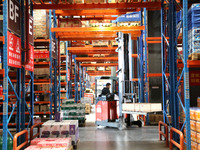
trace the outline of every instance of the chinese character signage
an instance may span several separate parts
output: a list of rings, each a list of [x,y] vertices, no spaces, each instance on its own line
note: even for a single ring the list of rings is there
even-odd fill
[[[25,70],[31,71],[34,72],[34,48],[30,43],[29,45],[29,52],[28,50],[29,56],[29,60],[27,64],[25,66]]]
[[[200,71],[190,71],[189,73],[189,77],[190,81],[189,81],[191,86],[199,86],[200,84]]]
[[[7,30],[8,41],[7,39],[8,43],[7,42],[8,46],[8,66],[19,68],[21,68],[21,39],[15,35],[11,33],[8,31]]]

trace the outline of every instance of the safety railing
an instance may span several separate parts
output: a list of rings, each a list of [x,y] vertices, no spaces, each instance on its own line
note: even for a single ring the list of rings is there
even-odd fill
[[[40,136],[40,124],[35,124],[31,127],[30,132],[30,143],[31,141],[32,140],[35,138]],[[33,133],[34,128],[37,128],[38,129],[36,134],[34,136]]]
[[[28,131],[26,130],[24,130],[14,135],[13,142],[13,150],[19,150],[24,147],[28,145]],[[17,145],[18,136],[19,137],[22,135],[24,135],[25,133],[25,141],[21,144],[18,146]]]
[[[169,144],[168,133],[168,125],[165,123],[161,121],[159,121],[159,139],[162,140],[162,136],[164,136],[166,141],[166,145],[168,148]],[[164,126],[165,132],[166,133],[162,132],[162,126]]]
[[[170,130],[170,143],[169,147],[170,145],[170,150],[174,149],[173,148],[173,144],[174,145],[181,150],[184,150],[184,138],[183,133],[179,130],[176,129],[172,127]],[[179,134],[180,138],[180,144],[173,140],[173,134],[174,132],[178,134]]]

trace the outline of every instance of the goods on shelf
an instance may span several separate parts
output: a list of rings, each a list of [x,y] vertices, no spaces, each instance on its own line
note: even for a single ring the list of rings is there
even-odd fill
[[[198,150],[200,147],[200,108],[194,107],[192,108],[190,108],[190,120],[191,118],[190,122],[191,136],[191,144],[192,150]],[[186,137],[186,129],[184,129],[184,134]]]
[[[89,102],[93,104],[94,102],[94,94],[90,92],[92,92],[92,90],[86,90],[86,92],[84,94],[84,98],[87,97],[91,99],[91,102]],[[83,101],[83,103],[84,103],[84,102]]]
[[[60,42],[60,53],[61,55],[65,55],[66,54],[65,51],[65,42]]]
[[[193,4],[189,10],[188,13],[188,29],[189,27],[188,36],[189,53],[189,54],[198,53],[200,53],[200,23],[199,19],[200,15],[200,4]],[[199,60],[198,55],[195,55],[197,56],[197,60],[198,58]],[[193,60],[193,57],[192,58]]]
[[[161,103],[125,103],[123,104],[122,105],[122,110],[125,111],[141,112],[157,112],[162,111],[162,107]]]
[[[82,27],[82,24],[80,20],[76,20],[74,21],[61,21],[60,26],[61,27]]]
[[[99,20],[92,20],[89,22],[89,26],[92,27],[111,27],[112,25],[111,21],[109,20],[97,21]]]
[[[197,100],[197,107],[200,107],[200,97],[198,97]]]
[[[163,121],[163,114],[149,114],[149,123],[152,124],[157,124],[160,122],[158,121]],[[168,118],[168,121],[165,121],[168,122],[169,121],[171,124],[171,116],[169,115],[167,116]]]
[[[79,131],[78,124],[78,120],[63,120],[60,122],[55,122],[54,120],[50,120],[46,122],[42,125],[41,132],[41,138],[64,138],[69,137],[73,140],[72,141],[73,146],[74,144],[75,146],[79,139]]]
[[[109,45],[109,41],[107,40],[93,40],[92,43],[93,46],[97,47],[101,46],[100,47],[106,46],[105,47]]]
[[[45,138],[35,138],[35,139],[31,141],[31,146],[30,146],[24,150],[35,150],[48,149],[53,150],[57,149],[64,150],[68,150],[70,149],[72,145],[72,141],[71,138],[47,138],[49,139]]]
[[[63,120],[79,120],[79,122],[85,122],[85,104],[77,103],[74,102],[74,99],[64,99],[66,100],[62,100],[62,106],[61,110],[63,114]]]
[[[34,37],[37,38],[46,38],[46,40],[49,36],[49,21],[48,12],[47,14],[46,10],[34,10],[33,12],[33,16],[37,16],[32,18],[34,18]]]
[[[85,106],[85,112],[86,114],[90,114],[91,112],[91,105],[88,103],[86,103]]]

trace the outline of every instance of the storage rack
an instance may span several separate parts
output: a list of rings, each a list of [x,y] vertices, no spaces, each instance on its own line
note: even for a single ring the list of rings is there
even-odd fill
[[[26,71],[25,67],[26,62],[25,53],[28,51],[29,47],[29,38],[28,34],[25,38],[25,30],[27,34],[28,32],[27,33],[29,26],[28,22],[26,25],[22,22],[30,20],[29,19],[29,13],[33,16],[32,10],[32,6],[30,10],[26,9],[25,5],[24,0],[23,0],[19,2],[21,2],[20,8],[22,13],[21,14],[21,18],[20,22],[21,26],[21,48],[25,50],[27,50],[25,51],[21,51],[21,56],[22,64],[25,64],[18,68],[16,74],[17,74],[17,78],[15,74],[16,80],[16,89],[13,85],[13,81],[15,80],[11,80],[10,68],[8,65],[8,30],[8,1],[3,1],[3,37],[0,38],[3,42],[3,70],[1,70],[1,72],[3,76],[3,96],[1,96],[3,99],[3,141],[2,148],[3,150],[7,150],[7,144],[8,134],[13,140],[13,137],[9,130],[9,125],[13,125],[14,124],[9,124],[10,118],[11,120],[12,115],[16,115],[17,119],[16,124],[16,132],[18,132],[25,129],[25,125],[29,126],[27,128],[33,124],[33,114],[34,114],[33,110],[34,104],[33,105],[34,99],[34,92],[33,94],[34,86],[34,73],[30,71],[29,72],[30,76],[29,74],[30,82],[29,80],[26,84]],[[8,100],[10,92],[8,90],[8,85],[11,86],[14,92],[16,98],[16,102],[15,102],[11,112],[8,112],[8,105],[12,104],[8,101]],[[29,88],[30,88],[30,107],[27,105],[26,100],[26,95]],[[30,115],[29,122],[25,124],[25,114]],[[25,137],[23,137],[18,141],[20,144],[20,141],[24,141]],[[14,113],[16,107],[17,111],[15,112]],[[27,3],[29,1],[26,1],[26,5]],[[28,110],[28,112],[24,111]]]
[[[98,3],[98,4],[93,3],[89,4],[74,4],[60,3],[60,2],[57,4],[46,2],[41,1],[40,0],[41,4],[37,2],[33,1],[33,8],[36,9],[61,9],[70,8],[71,10],[62,11],[61,13],[65,14],[65,16],[72,15],[74,14],[71,13],[76,11],[71,11],[73,8],[73,10],[80,9],[104,8],[108,8],[113,9],[117,8],[120,9],[128,8],[132,8],[133,9],[128,11],[136,11],[138,7],[139,8],[147,8],[147,10],[160,10],[160,8],[163,15],[164,13],[164,0],[162,0],[162,10],[161,7],[161,2],[145,2],[121,3],[115,3],[111,4],[107,3],[102,4]],[[191,149],[190,144],[190,134],[189,111],[189,99],[188,90],[189,92],[188,85],[188,76],[187,59],[184,59],[184,61],[183,65],[181,64],[184,68],[184,77],[185,89],[184,87],[185,98],[186,122],[185,124],[187,125],[186,129],[187,133],[187,145],[188,143],[187,149],[189,150]],[[187,55],[187,41],[187,19],[187,13],[188,7],[187,0],[183,0],[183,26],[184,32],[183,36],[184,46],[183,44],[184,52],[184,58],[188,58]],[[7,32],[6,34],[7,28],[7,1],[3,1],[4,25],[4,31],[5,43],[7,43]],[[7,137],[7,129],[8,129],[6,120],[8,116],[8,112],[6,112],[4,116],[4,120],[3,125],[4,131],[5,131],[3,140],[4,146],[3,148],[6,149]],[[175,16],[174,8],[175,4],[176,4],[174,0],[170,0],[170,7],[173,11],[169,11],[169,20],[173,21],[173,20]],[[164,67],[164,61],[163,62],[162,78],[163,82],[163,96],[164,104],[166,103],[165,98],[165,80],[167,75],[166,75]],[[5,53],[4,62],[5,77],[4,75],[5,82],[4,83],[8,83],[8,73],[7,58]],[[4,84],[4,104],[8,104],[8,93],[6,85]],[[64,41],[77,40],[77,36],[72,37],[68,37],[66,36]],[[95,11],[91,12],[79,12],[75,14],[78,15],[85,15],[93,13],[95,13]],[[198,66],[197,63],[193,62],[188,62],[188,65],[197,66]],[[123,12],[122,11],[121,11],[112,12],[112,15],[115,14],[119,15],[120,13],[119,12],[124,13],[125,9]],[[172,39],[170,43],[169,41],[170,51],[174,48],[172,43]],[[166,40],[162,34],[162,45],[163,47]],[[107,14],[101,11],[97,10],[96,10],[97,15],[98,14]],[[147,74],[146,67],[146,63],[145,65],[145,83],[146,81]],[[4,44],[4,51],[8,50],[7,49],[7,44]],[[170,85],[174,86],[174,83],[176,86],[175,80],[175,78]],[[162,16],[162,26],[164,23],[164,16]],[[179,101],[172,96],[171,96],[175,102]],[[170,73],[175,75],[175,71],[172,70]],[[175,33],[171,33],[170,38],[171,39],[173,35]],[[173,58],[174,62],[171,63],[175,63],[176,59],[177,58]],[[162,52],[166,51],[165,50],[162,46]],[[24,91],[24,86],[22,86],[22,91]],[[163,57],[163,61],[164,59],[164,53],[162,53]],[[175,28],[175,24],[173,24],[173,28]],[[176,121],[176,118],[171,120]],[[147,59],[145,57],[145,64]],[[24,74],[24,71],[22,71],[22,74]],[[162,28],[162,32],[163,30],[165,28]],[[79,39],[81,39],[82,40],[83,39],[79,37]],[[166,107],[164,106],[164,111]],[[178,109],[178,106],[175,107]],[[176,117],[175,115],[173,118]],[[147,52],[145,55],[146,56]],[[175,92],[174,95],[176,94]],[[177,125],[172,125],[175,126]]]
[[[189,61],[188,58],[188,0],[183,0],[182,6],[174,0],[166,1],[162,0],[161,17],[161,37],[162,43],[161,45],[162,49],[161,54],[162,52],[162,80],[163,106],[164,122],[169,123],[174,128],[183,130],[184,126],[186,129],[186,142],[187,150],[191,149],[190,125],[190,110],[189,77],[189,71],[188,67],[195,66],[199,67],[199,61]],[[185,114],[185,121],[181,128],[179,125],[179,113],[181,108]],[[182,81],[184,84],[184,102],[182,102],[178,89]],[[178,53],[177,47],[177,43],[181,44],[179,43],[180,39],[181,40],[183,55]],[[172,123],[170,123],[167,117],[168,112],[167,107],[168,105],[170,108],[170,113],[172,117]],[[179,19],[177,16],[179,10],[182,10],[182,16],[180,20],[179,29],[177,23]],[[181,74],[178,74],[178,68],[183,67]],[[179,36],[181,27],[183,31],[182,37]],[[175,134],[174,138],[177,142],[178,138]],[[170,10],[166,12],[166,8]],[[169,79],[167,74],[171,77]],[[182,65],[179,63],[182,61]],[[177,60],[181,58],[182,60]],[[169,100],[169,103],[166,101]],[[168,18],[165,17],[168,16]]]

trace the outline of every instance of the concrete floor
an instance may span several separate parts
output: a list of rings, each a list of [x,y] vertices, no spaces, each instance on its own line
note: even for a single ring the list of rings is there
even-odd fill
[[[95,127],[90,126],[90,127],[81,128],[79,129],[80,133],[80,142],[78,146],[78,150],[123,150],[121,149],[128,150],[157,150],[167,150],[170,148],[166,148],[164,143],[159,141],[158,140],[158,128],[156,127],[144,127],[140,128],[136,127],[135,128],[127,129],[121,131],[117,129],[111,128],[104,128],[98,129]]]
[[[151,126],[139,128],[135,126],[136,127],[129,128],[131,129],[120,130],[113,128],[96,128],[95,124],[94,123],[95,117],[94,113],[93,113],[86,117],[87,118],[87,122],[86,127],[80,128],[79,127],[80,135],[80,141],[78,145],[78,150],[130,150],[167,150],[170,148],[166,148],[164,143],[158,140],[158,127],[156,126]]]

